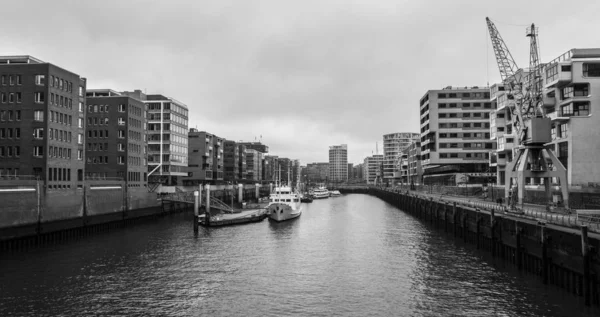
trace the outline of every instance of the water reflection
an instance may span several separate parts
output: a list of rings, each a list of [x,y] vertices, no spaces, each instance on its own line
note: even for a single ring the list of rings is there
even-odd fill
[[[499,315],[504,316],[598,316],[598,310],[584,310],[579,300],[552,287],[544,287],[536,277],[524,275],[465,244],[373,197],[365,195],[348,195],[305,204],[302,216],[293,221],[279,223],[266,221],[240,226],[217,228],[201,228],[194,238],[191,215],[178,215],[146,224],[95,236],[77,242],[16,254],[3,254],[0,261],[0,316],[82,315],[257,316],[305,315],[316,316],[448,316],[453,314],[463,316]]]

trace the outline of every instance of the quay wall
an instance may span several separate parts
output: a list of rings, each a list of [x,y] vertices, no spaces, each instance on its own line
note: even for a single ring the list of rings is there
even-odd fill
[[[170,204],[165,210],[156,193],[150,193],[146,187],[127,187],[124,181],[114,181],[102,180],[86,181],[84,187],[56,189],[44,188],[43,182],[34,180],[13,180],[0,182],[0,250],[23,245],[37,245],[45,240],[47,236],[81,235],[87,232],[95,232],[99,228],[113,228],[117,223],[122,224],[134,222],[138,219],[163,215],[172,211],[182,211],[186,206]]]
[[[373,195],[429,224],[436,229],[450,234],[455,238],[474,245],[480,250],[489,252],[496,259],[513,265],[526,274],[538,276],[546,284],[550,284],[565,289],[574,295],[581,297],[585,305],[600,305],[600,259],[598,255],[600,248],[600,237],[598,233],[588,232],[588,226],[570,227],[563,227],[546,223],[540,220],[522,215],[507,213],[497,205],[490,205],[490,209],[474,208],[443,201],[400,192],[387,191],[382,189],[363,187],[339,188],[342,193],[361,193]]]

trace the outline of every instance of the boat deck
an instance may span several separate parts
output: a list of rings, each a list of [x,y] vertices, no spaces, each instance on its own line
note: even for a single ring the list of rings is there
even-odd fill
[[[262,208],[254,209],[245,209],[235,213],[219,214],[211,216],[210,220],[207,224],[205,215],[199,215],[199,224],[205,226],[221,226],[239,224],[254,222],[258,222],[264,220],[267,216],[266,209]]]

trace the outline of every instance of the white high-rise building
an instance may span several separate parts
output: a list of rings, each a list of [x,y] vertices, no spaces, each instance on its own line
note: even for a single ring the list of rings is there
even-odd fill
[[[347,147],[346,143],[341,145],[335,145],[329,147],[329,180],[333,182],[344,182],[348,180],[348,170]]]
[[[390,180],[394,179],[394,172],[398,172],[397,168],[399,159],[402,151],[408,147],[413,142],[420,140],[420,133],[399,132],[401,133],[392,133],[383,135],[383,151],[384,159],[383,176],[384,180]]]

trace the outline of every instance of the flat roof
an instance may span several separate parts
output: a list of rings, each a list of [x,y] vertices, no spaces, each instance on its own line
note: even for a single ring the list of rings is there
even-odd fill
[[[38,64],[47,63],[30,55],[14,55],[12,56],[0,56],[0,64]]]

